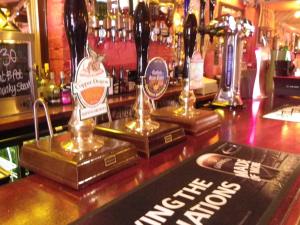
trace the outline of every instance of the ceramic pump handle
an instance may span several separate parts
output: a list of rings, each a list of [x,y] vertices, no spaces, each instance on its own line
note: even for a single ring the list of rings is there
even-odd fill
[[[183,34],[184,40],[184,50],[185,56],[184,67],[184,71],[183,78],[188,78],[188,73],[189,61],[193,54],[196,40],[197,30],[197,23],[196,16],[193,14],[188,14],[186,21],[185,21]]]
[[[150,21],[149,10],[147,6],[144,1],[140,1],[137,6],[135,10],[134,17],[134,34],[135,42],[137,57],[137,71],[138,77],[144,76],[145,70],[146,70],[148,53],[148,48],[150,36]]]

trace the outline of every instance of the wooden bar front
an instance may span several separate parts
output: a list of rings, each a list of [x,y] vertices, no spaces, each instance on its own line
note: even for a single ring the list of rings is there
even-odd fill
[[[74,190],[38,175],[33,175],[10,184],[5,185],[0,187],[0,212],[1,224],[5,224],[9,225],[14,224],[67,224],[81,217],[91,211],[106,204],[139,186],[152,178],[173,167],[208,146],[222,140],[264,148],[268,148],[284,152],[300,153],[300,128],[299,123],[284,122],[275,120],[263,119],[262,115],[271,110],[273,106],[269,98],[261,101],[245,101],[245,109],[236,111],[230,111],[226,109],[217,109],[218,113],[222,116],[223,120],[222,124],[220,128],[197,137],[188,136],[186,141],[157,154],[148,159],[139,159],[137,164],[120,172],[91,185],[79,191]],[[298,190],[300,186],[300,177],[299,177],[283,200],[269,224],[275,225],[278,224],[290,225],[299,224],[300,216],[300,198]]]

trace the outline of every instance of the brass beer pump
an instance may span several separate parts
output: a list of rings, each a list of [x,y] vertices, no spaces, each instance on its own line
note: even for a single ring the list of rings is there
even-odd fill
[[[34,115],[36,140],[24,144],[21,150],[20,159],[20,164],[25,168],[73,188],[77,189],[81,188],[123,168],[135,163],[137,159],[137,155],[136,148],[130,143],[106,137],[101,137],[94,134],[95,120],[91,117],[103,113],[103,106],[106,102],[107,78],[104,67],[97,57],[84,57],[85,47],[87,39],[87,12],[84,0],[65,0],[65,25],[70,46],[71,56],[72,90],[75,103],[74,109],[68,125],[70,131],[59,133],[54,135],[52,129],[50,118],[47,108],[43,100],[37,99],[34,105]],[[45,110],[50,135],[39,139],[37,107],[41,103]],[[82,92],[96,98],[96,102],[95,106],[86,107],[82,102],[86,100],[83,96]],[[89,84],[94,85],[91,87],[104,90],[96,93],[91,92]],[[90,68],[86,65],[94,65]],[[92,113],[96,110],[96,115]]]
[[[162,121],[166,121],[176,123],[180,125],[184,128],[187,133],[194,135],[199,135],[209,130],[219,127],[220,123],[220,118],[215,112],[207,110],[197,109],[194,107],[196,99],[194,91],[190,89],[190,79],[189,72],[191,58],[194,52],[195,45],[197,32],[197,23],[196,16],[192,13],[188,13],[184,26],[184,51],[185,55],[183,75],[183,88],[181,93],[179,97],[179,107],[166,107],[158,109],[152,112],[152,118]]]
[[[143,156],[149,157],[152,153],[163,149],[184,139],[185,135],[184,130],[176,124],[155,121],[151,119],[150,114],[152,110],[152,107],[148,98],[145,94],[144,86],[145,84],[145,71],[147,66],[148,50],[148,46],[150,38],[150,29],[149,10],[147,4],[143,1],[140,0],[135,10],[134,19],[134,34],[137,57],[137,71],[138,75],[136,100],[133,107],[134,114],[134,118],[127,118],[116,120],[106,123],[100,124],[96,126],[96,133],[109,137],[113,137],[132,142]]]

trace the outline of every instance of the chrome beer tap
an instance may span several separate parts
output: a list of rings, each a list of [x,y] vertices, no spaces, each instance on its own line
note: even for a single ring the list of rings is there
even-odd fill
[[[222,73],[219,90],[212,104],[218,106],[228,106],[233,107],[242,106],[243,104],[242,100],[240,96],[240,82],[241,68],[244,39],[252,35],[254,31],[254,27],[249,20],[239,18],[235,19],[232,15],[226,15],[221,17],[215,27],[217,34],[223,36],[224,40],[223,60]]]

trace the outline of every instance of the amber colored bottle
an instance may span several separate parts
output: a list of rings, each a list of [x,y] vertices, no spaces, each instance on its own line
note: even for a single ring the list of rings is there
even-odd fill
[[[65,0],[64,9],[64,19],[65,29],[69,44],[71,56],[71,80],[73,83],[75,76],[77,67],[79,63],[85,55],[85,48],[87,39],[88,29],[88,15],[85,0]]]
[[[194,50],[197,32],[197,23],[196,16],[193,14],[188,14],[186,21],[185,21],[183,34],[184,40],[184,50],[185,56],[184,65],[183,78],[188,78],[189,65],[189,61],[193,54]]]
[[[137,57],[137,69],[138,77],[144,76],[145,70],[146,70],[148,53],[148,48],[150,36],[150,23],[149,10],[147,6],[144,1],[139,1],[139,2],[135,10],[134,17],[134,34],[135,42]],[[138,80],[139,84],[140,80]]]

